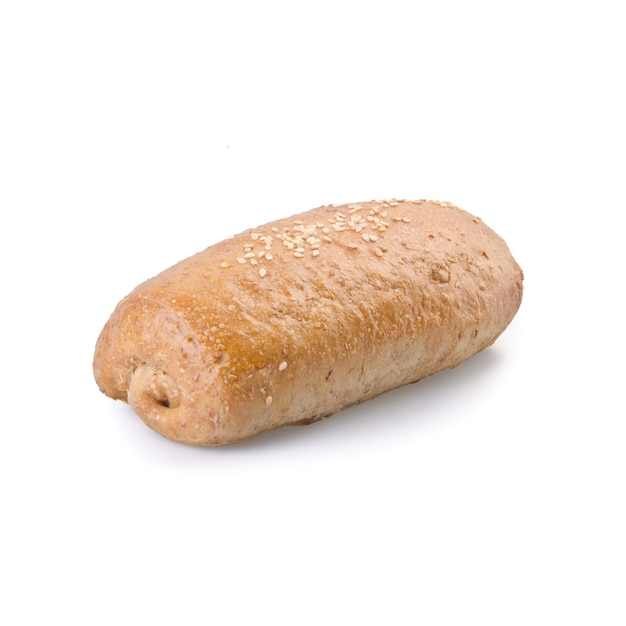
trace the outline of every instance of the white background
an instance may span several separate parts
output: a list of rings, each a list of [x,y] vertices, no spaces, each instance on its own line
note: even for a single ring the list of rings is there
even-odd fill
[[[0,138],[2,409],[1,417],[0,622],[8,624],[583,624],[626,624],[626,429],[622,382],[624,373],[623,258],[626,159],[625,34],[618,1],[524,2],[266,2],[7,1],[0,5]],[[286,428],[228,448],[200,449],[172,443],[149,430],[129,408],[98,393],[90,363],[97,335],[117,302],[139,282],[232,233],[315,206],[390,197],[447,199],[480,217],[505,238],[526,275],[524,302],[514,322],[494,346],[465,364],[305,428]]]

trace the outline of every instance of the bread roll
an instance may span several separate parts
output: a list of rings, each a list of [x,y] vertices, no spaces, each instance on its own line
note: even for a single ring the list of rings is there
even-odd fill
[[[141,285],[119,303],[96,342],[94,374],[100,390],[112,398],[129,402],[146,424],[169,439],[193,445],[217,445],[233,443],[285,424],[308,424],[345,408],[459,363],[493,343],[511,321],[521,304],[523,274],[503,240],[478,219],[447,202],[394,200],[322,207],[255,228],[223,241],[179,263]]]

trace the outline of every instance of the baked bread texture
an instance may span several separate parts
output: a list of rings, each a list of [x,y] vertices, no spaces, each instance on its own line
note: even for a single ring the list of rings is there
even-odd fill
[[[389,200],[322,207],[245,231],[184,260],[137,287],[119,303],[97,340],[93,366],[99,390],[112,398],[127,401],[148,426],[172,440],[194,445],[230,444],[285,424],[306,424],[400,386],[454,366],[492,344],[512,320],[521,303],[523,274],[504,241],[479,219],[446,202]]]

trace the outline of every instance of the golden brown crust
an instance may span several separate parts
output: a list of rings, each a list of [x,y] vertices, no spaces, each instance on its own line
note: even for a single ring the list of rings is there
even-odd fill
[[[421,200],[416,202],[398,200],[323,207],[243,232],[175,265],[137,288],[118,305],[97,342],[93,369],[100,389],[110,397],[128,401],[147,424],[170,439],[197,445],[216,445],[234,442],[287,423],[308,423],[399,386],[457,364],[491,344],[508,325],[521,304],[523,275],[503,240],[478,219],[448,203]]]

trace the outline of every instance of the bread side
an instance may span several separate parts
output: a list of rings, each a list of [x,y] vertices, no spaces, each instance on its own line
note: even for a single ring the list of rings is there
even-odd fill
[[[148,425],[173,440],[199,445],[231,443],[284,424],[309,422],[459,363],[494,342],[515,315],[522,298],[522,273],[502,239],[475,217],[447,203],[424,201],[387,201],[323,207],[246,231],[183,261],[141,285],[118,305],[97,342],[93,369],[100,389],[111,397],[128,401]]]

